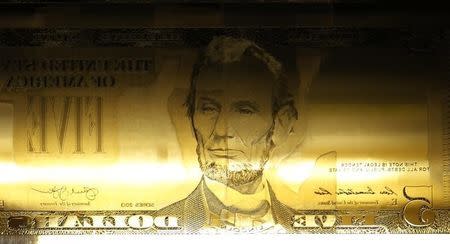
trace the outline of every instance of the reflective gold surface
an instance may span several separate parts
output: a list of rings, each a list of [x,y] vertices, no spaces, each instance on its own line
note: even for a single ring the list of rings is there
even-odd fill
[[[45,40],[40,46],[0,44],[0,234],[192,233],[388,233],[448,233],[450,212],[449,149],[450,93],[445,52],[449,46],[443,39],[435,55],[399,45],[394,47],[366,46],[359,32],[332,47],[314,47],[310,39],[281,45],[267,37],[274,33],[301,34],[309,30],[295,30],[252,28],[227,32],[218,27],[215,34],[206,28],[191,32],[187,29],[179,30],[181,40],[170,42],[172,30],[157,29],[157,24],[140,36],[132,30],[92,30],[92,36],[79,35],[88,44],[67,41],[57,42],[47,41],[54,35],[45,31],[32,34],[32,40]],[[313,33],[343,33],[348,30],[331,28]],[[103,44],[89,43],[102,33],[107,33]],[[156,35],[165,37],[156,44],[147,41]],[[201,33],[202,42],[190,42],[197,37],[195,33]],[[170,23],[162,17],[155,17],[154,22]],[[368,30],[373,36],[388,30]],[[62,29],[60,35],[79,31]],[[116,44],[133,40],[133,44]]]

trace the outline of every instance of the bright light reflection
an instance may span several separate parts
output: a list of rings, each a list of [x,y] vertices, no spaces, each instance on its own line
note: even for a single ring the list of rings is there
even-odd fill
[[[60,243],[69,244],[81,244],[79,243],[88,244],[109,243],[107,244],[122,243],[139,244],[143,243],[147,244],[156,241],[168,241],[169,237],[171,241],[181,241],[185,240],[189,236],[179,235],[45,235],[41,236],[38,236],[37,244],[62,244]]]
[[[0,163],[0,172],[2,172],[2,177],[0,177],[0,183],[42,182],[62,182],[66,183],[71,182],[98,182],[111,181],[117,183],[138,183],[147,182],[182,181],[188,179],[197,178],[199,174],[197,168],[187,168],[178,162],[166,162],[162,163],[156,162],[148,162],[144,163],[136,162],[123,163],[106,166],[23,166],[19,166],[14,163]]]
[[[276,168],[276,175],[285,182],[287,183],[296,184],[300,183],[304,181],[309,177],[310,177],[314,169],[315,165],[315,163],[311,161],[312,162],[302,162],[295,164],[290,164],[282,165]]]

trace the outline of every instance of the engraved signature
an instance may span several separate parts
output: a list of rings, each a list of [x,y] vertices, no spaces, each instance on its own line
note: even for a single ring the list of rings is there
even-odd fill
[[[34,188],[30,188],[33,190],[40,193],[45,194],[51,195],[54,199],[58,199],[64,201],[71,197],[71,196],[78,195],[83,195],[87,200],[91,201],[95,200],[99,192],[97,188],[88,187],[74,188],[68,188],[65,186],[54,186],[45,190],[43,190]]]
[[[373,195],[377,194],[382,195],[397,195],[397,193],[390,188],[391,187],[385,186],[382,190],[378,191],[374,191],[371,187],[367,186],[365,189],[341,188],[334,192],[335,195]],[[318,189],[314,191],[314,194],[319,195],[333,195],[333,193],[323,187],[319,187]]]

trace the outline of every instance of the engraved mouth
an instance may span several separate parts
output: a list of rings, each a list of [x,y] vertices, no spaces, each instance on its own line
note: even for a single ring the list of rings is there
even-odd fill
[[[218,158],[233,159],[237,158],[237,157],[243,153],[241,150],[230,149],[216,148],[211,148],[207,150],[214,156]]]

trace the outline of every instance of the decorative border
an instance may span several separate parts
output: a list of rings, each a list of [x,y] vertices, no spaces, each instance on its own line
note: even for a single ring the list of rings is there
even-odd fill
[[[416,30],[411,28],[362,28],[340,27],[267,27],[254,28],[242,27],[225,27],[223,28],[26,28],[0,29],[0,47],[198,47],[205,46],[214,36],[225,35],[250,39],[254,40],[263,45],[276,46],[317,47],[377,47],[381,48],[404,47],[414,51],[428,51],[440,47],[446,29],[440,28]]]
[[[374,4],[378,2],[375,0],[85,0],[81,3],[96,4],[113,4],[117,3],[122,4],[142,4],[165,3],[230,3],[241,3],[245,4],[250,3],[255,3],[259,4],[264,3],[282,3],[289,4],[293,3],[298,4],[324,4],[328,5],[335,4]],[[78,4],[81,2],[80,1],[74,0],[5,0],[1,2],[7,4],[9,3],[26,4]]]
[[[409,233],[423,234],[442,233],[448,233],[450,229],[450,209],[433,209],[435,215],[435,219],[431,225],[420,227],[413,227],[407,224],[402,218],[402,214],[400,210],[359,211],[344,211],[318,210],[300,211],[295,214],[321,215],[328,214],[335,215],[337,218],[334,226],[330,227],[304,228],[296,229],[293,233],[312,233],[316,234],[325,233],[356,234],[360,234],[375,233],[379,234],[386,233],[398,233],[402,234]],[[157,213],[154,211],[66,211],[68,212],[58,211],[0,211],[0,235],[76,235],[99,234],[187,234],[178,229],[172,229],[160,230],[153,228],[144,229],[120,228],[102,228],[78,229],[74,228],[68,229],[53,228],[37,229],[26,228],[18,229],[8,229],[8,218],[12,216],[60,215],[84,216],[103,215],[111,216],[118,215],[151,215]],[[350,215],[359,216],[368,215],[375,216],[375,223],[366,225],[362,222],[356,222],[352,225],[342,225],[342,216],[345,215]]]
[[[442,129],[443,133],[442,138],[442,153],[443,175],[443,194],[444,200],[446,204],[450,204],[450,30],[445,33],[446,48],[447,46],[446,52],[447,56],[445,61],[448,69],[447,74],[449,79],[448,82],[447,87],[443,89],[442,110],[442,124],[443,128]]]

